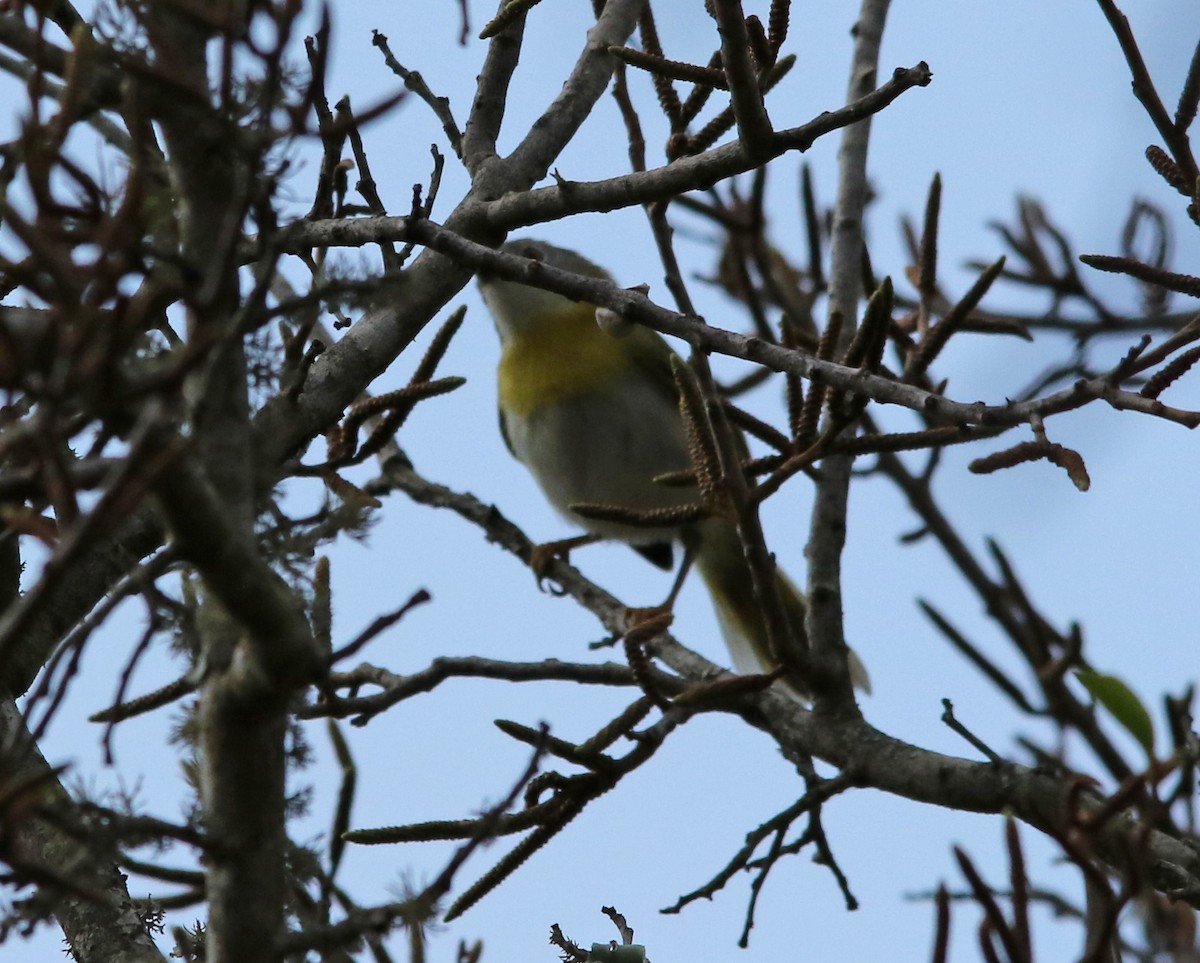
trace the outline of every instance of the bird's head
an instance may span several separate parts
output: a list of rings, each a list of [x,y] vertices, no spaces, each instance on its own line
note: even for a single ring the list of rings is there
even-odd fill
[[[570,317],[578,314],[580,303],[556,293],[529,285],[481,273],[478,280],[484,300],[495,321],[502,339],[521,335],[528,326],[543,324],[557,317]],[[499,249],[503,252],[532,260],[550,267],[594,278],[612,281],[611,275],[574,251],[531,239],[509,240]]]

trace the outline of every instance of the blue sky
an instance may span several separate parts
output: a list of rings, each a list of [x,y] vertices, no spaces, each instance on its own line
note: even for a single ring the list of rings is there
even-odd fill
[[[1114,253],[1132,195],[1165,205],[1178,242],[1175,270],[1199,272],[1200,244],[1178,201],[1141,157],[1155,133],[1130,92],[1127,70],[1098,6],[1085,1],[942,3],[916,0],[893,5],[880,72],[926,60],[935,74],[931,87],[910,91],[875,121],[871,177],[878,194],[868,221],[875,270],[899,278],[907,263],[897,227],[900,214],[919,217],[932,173],[943,177],[941,252],[945,286],[960,293],[972,279],[962,263],[1003,253],[988,220],[1011,220],[1016,193],[1039,197],[1081,253]],[[1200,543],[1193,488],[1199,465],[1196,437],[1177,426],[1097,407],[1049,422],[1050,437],[1081,451],[1092,473],[1092,491],[1080,495],[1059,471],[1039,463],[985,478],[966,473],[967,460],[1001,445],[983,443],[947,453],[936,490],[980,555],[985,535],[997,537],[1056,624],[1081,619],[1093,663],[1124,678],[1153,705],[1195,676],[1196,605],[1187,591]],[[684,726],[651,764],[593,805],[491,897],[433,938],[430,959],[450,959],[458,939],[484,939],[484,961],[554,959],[546,940],[552,922],[584,945],[616,935],[599,907],[616,905],[655,960],[733,958],[748,895],[748,877],[676,917],[657,912],[724,866],[749,830],[793,801],[801,786],[770,742],[735,719],[712,716]],[[521,659],[600,659],[585,648],[604,633],[589,614],[535,589],[531,575],[458,518],[410,504],[395,494],[366,541],[333,550],[336,639],[343,641],[423,585],[435,598],[365,650],[364,658],[398,672],[418,670],[440,653]],[[942,696],[953,698],[962,721],[998,750],[1020,757],[1012,737],[1031,729],[928,627],[913,599],[926,597],[1006,665],[1017,665],[961,580],[932,544],[898,545],[916,521],[884,480],[868,480],[852,492],[844,589],[848,637],[871,668],[876,690],[863,709],[880,729],[928,748],[968,756],[973,752],[939,722]],[[804,855],[778,867],[763,892],[746,959],[926,959],[931,945],[932,909],[904,896],[961,881],[949,847],[962,843],[997,883],[1005,873],[1000,819],[934,810],[865,790],[839,799],[826,810],[825,827],[862,908],[847,914],[831,876]],[[626,693],[460,680],[398,707],[349,735],[360,766],[353,825],[363,827],[468,816],[503,795],[527,758],[490,720],[547,721],[565,738],[584,738],[623,706]],[[463,390],[420,406],[399,438],[419,471],[495,504],[537,540],[569,534],[504,448],[494,427],[496,338],[475,290],[466,290],[467,320],[442,369],[469,379]],[[329,98],[348,92],[360,111],[398,87],[370,42],[373,27],[387,33],[396,56],[448,98],[462,123],[485,47],[457,47],[457,3],[335,5]],[[776,126],[795,126],[843,103],[854,4],[796,4],[788,46],[799,65],[768,101]],[[391,213],[407,212],[412,183],[428,181],[431,142],[449,156],[435,220],[448,213],[466,183],[428,110],[412,99],[364,132],[373,173]],[[532,14],[500,149],[511,148],[554,94],[580,46],[589,4],[546,2]],[[637,210],[573,218],[523,232],[577,249],[667,303],[644,215]],[[999,401],[1019,389],[1063,348],[962,336],[937,365],[956,399]],[[1172,106],[1200,28],[1200,8],[1191,0],[1147,0],[1126,9],[1163,97]],[[165,817],[179,816],[178,780],[164,739],[168,716],[161,713],[123,725],[116,742],[120,770]],[[437,873],[450,848],[427,845],[349,849],[341,881],[364,903]],[[574,181],[611,176],[626,170],[624,133],[607,96],[556,168]],[[582,570],[630,604],[649,604],[662,596],[669,581],[622,546],[597,546],[575,557]],[[810,493],[802,480],[768,504],[767,538],[786,569],[800,575]],[[118,630],[91,648],[70,706],[80,715],[106,704],[131,636]],[[659,30],[669,55],[704,61],[716,32],[696,3],[658,3]],[[117,774],[98,769],[98,732],[70,727],[64,714],[46,753],[53,762],[73,760],[92,786],[113,785]],[[714,620],[700,585],[688,584],[678,607],[677,636],[711,659],[725,660]],[[796,157],[775,164],[769,210],[779,245],[799,249]],[[338,778],[325,754],[302,778],[316,784],[311,838],[326,831]],[[1042,959],[1066,959],[1079,948],[1075,931],[1041,916],[1035,926]],[[819,199],[834,197],[837,134],[809,151]],[[1047,862],[1053,851],[1023,831],[1037,880],[1074,887],[1071,874]],[[681,217],[679,249],[689,271],[709,272],[713,252],[682,229],[703,227]],[[630,72],[654,163],[661,156],[648,81]],[[975,959],[973,910],[957,910],[955,959]],[[714,325],[739,324],[729,304],[697,284],[701,310]],[[294,183],[298,209],[306,208],[317,155],[307,144]],[[1045,305],[1003,285],[989,297],[992,307],[1035,311]],[[1132,309],[1137,292],[1123,280],[1104,276],[1095,286]],[[783,411],[778,388],[753,397],[755,411],[777,419]],[[379,382],[380,389],[404,382],[420,355],[412,351]],[[471,882],[496,859],[506,842],[473,858],[460,881]],[[134,683],[141,692],[175,671],[161,659]],[[1175,405],[1196,407],[1200,393],[1187,379],[1172,391]],[[310,737],[324,750],[323,725],[313,723]],[[910,424],[904,413],[888,412],[889,425]],[[476,30],[486,14],[472,3]]]

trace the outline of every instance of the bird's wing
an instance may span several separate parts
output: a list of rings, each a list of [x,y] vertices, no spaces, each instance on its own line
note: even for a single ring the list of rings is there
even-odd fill
[[[679,392],[670,360],[677,355],[661,335],[651,329],[639,326],[627,336],[630,341],[630,353],[636,367],[646,375],[650,383],[674,404],[679,404]],[[735,448],[740,458],[745,459],[749,458],[749,449],[742,431],[734,431]]]
[[[673,404],[678,404],[678,391],[671,365],[671,358],[676,354],[663,338],[656,332],[648,328],[638,326],[624,337],[628,342],[629,355],[635,367],[646,376],[650,384]]]

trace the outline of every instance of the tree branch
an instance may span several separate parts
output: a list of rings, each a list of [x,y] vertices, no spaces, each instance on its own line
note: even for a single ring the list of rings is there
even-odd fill
[[[133,903],[115,860],[69,837],[39,816],[29,813],[16,823],[5,819],[5,861],[15,858],[31,866],[40,866],[71,884],[75,891],[56,887],[50,880],[40,883],[41,894],[53,905],[54,915],[70,945],[73,958],[83,963],[164,963]],[[14,700],[0,696],[0,744],[7,748],[3,757],[6,789],[25,781],[37,786],[36,797],[55,805],[72,805],[56,773],[37,749]]]
[[[815,674],[814,707],[819,712],[858,713],[849,676],[842,614],[841,557],[845,542],[849,484],[853,457],[841,455],[824,459],[816,484],[806,554],[808,564],[806,628],[812,650]],[[828,310],[830,318],[841,318],[840,343],[835,354],[839,357],[855,331],[862,276],[863,218],[868,188],[866,170],[871,125],[869,117],[845,129],[839,151],[839,177],[837,201],[834,212]],[[854,30],[855,43],[847,100],[853,104],[874,86],[880,47],[889,0],[864,0]]]

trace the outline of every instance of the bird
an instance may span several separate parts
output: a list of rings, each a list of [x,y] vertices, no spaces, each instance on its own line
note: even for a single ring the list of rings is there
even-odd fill
[[[733,520],[716,514],[682,526],[648,527],[609,517],[587,517],[571,507],[589,505],[621,506],[641,512],[693,504],[696,490],[657,483],[657,477],[693,467],[671,362],[676,353],[657,332],[632,322],[614,323],[612,313],[591,304],[484,272],[477,275],[481,293],[499,334],[498,394],[500,430],[508,450],[530,471],[549,503],[569,522],[587,534],[549,545],[557,553],[595,539],[622,540],[660,568],[672,568],[674,543],[682,543],[686,564],[691,557],[707,587],[735,670],[741,674],[771,673],[779,667],[769,651],[766,626],[755,599],[751,571]],[[538,240],[522,239],[507,241],[500,250],[586,277],[613,281],[611,274],[576,252]],[[804,639],[805,604],[801,591],[777,568],[776,591],[795,638]],[[869,693],[870,683],[864,666],[851,650],[848,665],[854,686]],[[805,681],[788,672],[782,680],[792,695],[803,700],[810,697]]]

